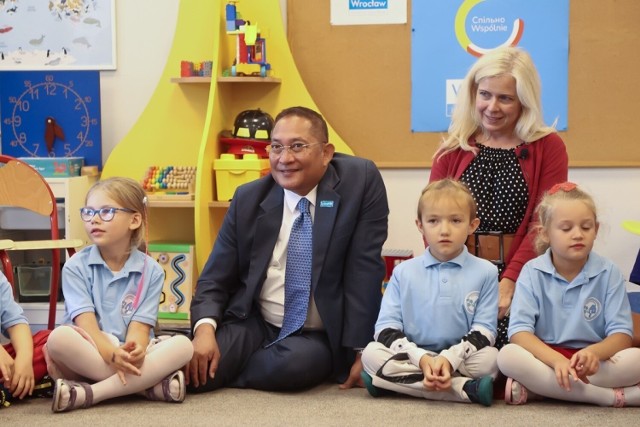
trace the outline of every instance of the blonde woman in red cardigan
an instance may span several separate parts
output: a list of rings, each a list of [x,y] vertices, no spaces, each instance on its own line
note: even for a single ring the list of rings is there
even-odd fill
[[[568,158],[565,146],[554,127],[545,125],[542,115],[540,77],[528,53],[517,47],[506,47],[493,50],[482,57],[471,67],[461,85],[448,133],[435,155],[429,182],[448,177],[460,180],[469,187],[478,205],[478,215],[481,221],[478,232],[467,241],[471,252],[495,262],[500,270],[499,296],[499,321],[496,347],[500,348],[507,343],[508,315],[518,276],[524,264],[536,256],[531,240],[528,234],[536,205],[545,191],[568,178]]]

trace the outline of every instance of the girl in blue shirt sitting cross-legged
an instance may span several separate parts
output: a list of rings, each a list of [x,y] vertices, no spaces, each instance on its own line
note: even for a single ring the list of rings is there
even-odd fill
[[[640,406],[640,348],[631,348],[633,332],[630,307],[623,276],[613,263],[592,251],[599,227],[594,200],[574,183],[567,182],[553,186],[542,199],[537,209],[539,224],[536,244],[538,251],[545,253],[526,263],[518,279],[512,306],[508,333],[511,343],[501,349],[498,358],[499,369],[508,377],[505,393],[506,403],[521,404],[541,396],[562,400],[596,404],[602,406]]]
[[[65,301],[65,325],[58,327],[50,334],[45,353],[48,357],[49,374],[56,379],[52,411],[59,412],[88,407],[101,401],[114,397],[139,393],[152,400],[179,402],[185,399],[185,380],[181,368],[192,358],[193,348],[191,342],[186,336],[175,336],[165,339],[154,339],[152,329],[155,325],[164,278],[164,273],[158,262],[137,248],[144,242],[147,222],[147,197],[141,186],[132,179],[115,177],[97,182],[88,192],[85,205],[80,212],[86,231],[93,243],[77,253],[66,262],[62,276]]]

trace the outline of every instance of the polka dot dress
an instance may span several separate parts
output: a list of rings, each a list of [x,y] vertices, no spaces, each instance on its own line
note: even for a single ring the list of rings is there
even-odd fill
[[[478,154],[461,176],[460,180],[468,186],[478,206],[478,216],[481,221],[478,231],[498,231],[508,234],[515,233],[522,222],[525,214],[529,198],[527,186],[515,152],[517,148],[507,149],[492,148],[477,144],[480,150]],[[499,349],[508,343],[507,333],[508,323],[508,316],[498,322],[498,334],[495,345]],[[498,266],[501,275],[504,270],[504,266]]]

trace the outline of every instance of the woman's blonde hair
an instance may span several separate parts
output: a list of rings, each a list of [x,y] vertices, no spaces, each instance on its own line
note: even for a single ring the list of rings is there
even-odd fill
[[[554,211],[557,202],[563,200],[574,200],[583,202],[593,213],[596,225],[598,222],[596,205],[592,197],[581,189],[575,183],[569,182],[559,184],[556,184],[544,194],[536,209],[536,213],[538,222],[534,229],[535,233],[534,246],[538,254],[544,253],[549,248],[549,243],[543,240],[541,231],[547,229],[550,225]]]
[[[439,157],[458,148],[468,151],[476,151],[475,147],[469,145],[468,140],[475,134],[483,130],[481,124],[481,118],[477,113],[475,106],[479,83],[486,78],[508,75],[515,79],[517,96],[522,106],[522,111],[515,128],[516,135],[524,142],[532,142],[556,131],[554,125],[550,126],[545,125],[542,113],[541,96],[541,85],[539,76],[535,66],[529,54],[521,48],[515,47],[502,47],[493,50],[479,58],[467,73],[460,87],[447,136],[442,142],[434,157]]]
[[[124,208],[130,209],[141,214],[141,225],[137,229],[133,230],[131,237],[131,248],[141,248],[145,242],[146,230],[148,217],[147,214],[147,198],[146,193],[140,184],[136,181],[130,178],[122,177],[111,177],[97,182],[91,187],[86,196],[85,203],[94,191],[99,190],[112,199]]]

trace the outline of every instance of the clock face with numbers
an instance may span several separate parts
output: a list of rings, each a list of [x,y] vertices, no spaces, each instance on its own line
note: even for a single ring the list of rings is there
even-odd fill
[[[17,157],[83,157],[85,165],[102,166],[101,153],[100,84],[99,71],[57,71],[45,72],[12,71],[0,73],[0,111],[2,131],[2,154]]]

